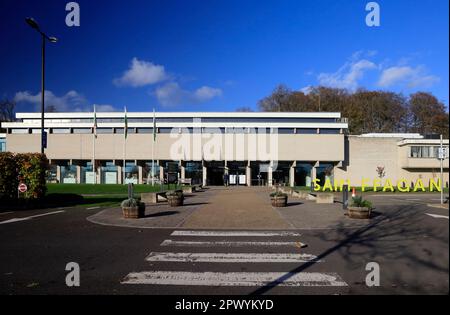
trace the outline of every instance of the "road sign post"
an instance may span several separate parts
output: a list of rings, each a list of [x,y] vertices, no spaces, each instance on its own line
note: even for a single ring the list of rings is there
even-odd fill
[[[20,193],[25,193],[27,190],[27,185],[24,183],[20,183],[18,186],[18,198],[20,198]]]

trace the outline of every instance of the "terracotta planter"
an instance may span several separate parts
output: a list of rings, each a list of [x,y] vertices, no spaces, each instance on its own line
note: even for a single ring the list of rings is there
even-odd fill
[[[126,219],[137,219],[141,218],[145,216],[145,205],[140,205],[142,206],[134,207],[123,207],[122,209],[123,213],[123,217]]]
[[[271,198],[271,203],[273,207],[285,207],[287,206],[287,202],[288,198],[287,196],[274,196],[272,197]]]
[[[184,202],[184,196],[182,195],[170,195],[166,197],[169,205],[173,207],[178,207],[183,206]]]
[[[348,207],[348,215],[350,218],[357,219],[369,219],[371,215],[371,208],[363,207]]]

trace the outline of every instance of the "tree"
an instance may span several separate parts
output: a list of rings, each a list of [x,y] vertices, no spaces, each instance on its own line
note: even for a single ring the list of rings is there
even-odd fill
[[[14,121],[15,119],[15,111],[16,103],[11,100],[5,99],[1,101],[0,102],[0,120],[1,122],[8,121]]]
[[[449,132],[448,111],[447,113],[443,103],[439,102],[437,98],[430,93],[424,92],[418,92],[411,95],[409,99],[409,105],[411,125],[412,131],[424,134],[442,134],[448,136]]]
[[[3,122],[10,122],[15,120],[15,109],[16,105],[14,101],[6,99],[0,101],[0,123]],[[4,131],[4,129],[0,127],[0,131]]]
[[[288,100],[292,91],[284,85],[278,85],[272,93],[272,94],[259,101],[258,105],[262,111],[271,112],[280,112],[287,108]]]
[[[342,116],[349,119],[349,130],[350,134],[377,133],[419,132],[423,134],[433,132],[448,135],[449,126],[448,121],[448,113],[443,105],[431,94],[422,92],[414,94],[407,98],[401,94],[387,91],[371,91],[360,89],[352,93],[345,89],[332,88],[320,86],[311,88],[308,94],[298,91],[293,91],[281,84],[268,96],[259,101],[259,107],[262,111],[303,112],[340,112]]]

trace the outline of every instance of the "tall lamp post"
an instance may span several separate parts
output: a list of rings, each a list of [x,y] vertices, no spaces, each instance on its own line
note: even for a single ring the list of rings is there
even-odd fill
[[[36,21],[32,18],[26,18],[25,20],[29,26],[36,30],[41,36],[42,40],[42,61],[41,84],[41,153],[44,154],[44,139],[46,139],[44,133],[44,123],[45,101],[45,44],[47,40],[52,43],[57,43],[57,38],[48,36],[42,31],[41,31],[39,26]]]

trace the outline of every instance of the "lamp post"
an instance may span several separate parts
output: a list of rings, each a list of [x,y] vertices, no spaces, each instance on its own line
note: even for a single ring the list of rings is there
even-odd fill
[[[41,84],[41,153],[44,154],[44,123],[45,101],[45,44],[47,40],[52,43],[56,43],[58,39],[54,37],[50,37],[40,30],[40,28],[36,21],[32,18],[26,18],[25,20],[29,26],[37,31],[41,35],[42,43],[42,61]]]

